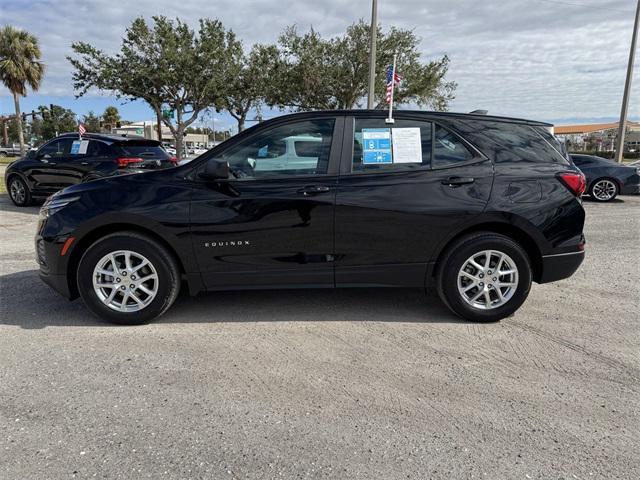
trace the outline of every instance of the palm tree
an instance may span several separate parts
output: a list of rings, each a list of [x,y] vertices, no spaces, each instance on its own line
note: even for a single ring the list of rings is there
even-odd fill
[[[23,129],[19,101],[19,97],[27,95],[27,84],[34,91],[38,90],[44,74],[44,64],[40,60],[41,54],[37,38],[24,30],[20,30],[11,26],[0,27],[0,78],[2,82],[11,92],[14,98],[15,110],[21,152],[23,156],[25,152]]]

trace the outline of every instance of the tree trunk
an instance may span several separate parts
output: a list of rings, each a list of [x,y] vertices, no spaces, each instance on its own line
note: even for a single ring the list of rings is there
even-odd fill
[[[184,137],[183,133],[182,118],[181,106],[179,106],[175,109],[176,111],[176,130],[174,134],[174,137],[176,141],[176,156],[179,163],[182,159]]]
[[[22,119],[19,102],[19,96],[17,92],[13,92],[14,102],[15,105],[16,123],[18,131],[18,135],[20,147],[21,156],[25,156],[25,149]]]
[[[4,118],[3,118],[2,122],[3,136],[3,144],[6,146],[8,146],[8,119]]]
[[[156,109],[157,123],[157,131],[158,141],[161,142],[162,142],[162,120],[161,113],[159,113]]]
[[[246,113],[244,113],[237,117],[238,131],[238,133],[242,132],[245,128]]]
[[[182,131],[178,129],[176,134],[174,135],[176,143],[176,156],[179,163],[182,159],[183,145],[184,137]]]

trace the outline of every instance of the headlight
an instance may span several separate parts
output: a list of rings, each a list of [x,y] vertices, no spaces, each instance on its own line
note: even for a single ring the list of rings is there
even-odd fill
[[[56,194],[47,199],[41,208],[39,213],[41,218],[45,218],[49,216],[63,208],[69,204],[79,200],[80,196],[70,197],[65,197],[59,198]]]

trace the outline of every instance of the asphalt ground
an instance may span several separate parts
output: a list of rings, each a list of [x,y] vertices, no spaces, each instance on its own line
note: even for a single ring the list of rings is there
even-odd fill
[[[17,209],[0,195],[0,479],[119,478],[267,479],[274,478],[388,479],[463,478],[509,479],[640,478],[640,253],[640,197],[626,197],[607,205],[586,201],[587,257],[574,277],[554,284],[534,285],[528,301],[514,316],[494,324],[473,324],[455,318],[437,300],[412,290],[321,290],[228,292],[181,298],[157,323],[138,327],[111,326],[92,316],[79,301],[69,303],[38,280],[33,241],[38,208]]]

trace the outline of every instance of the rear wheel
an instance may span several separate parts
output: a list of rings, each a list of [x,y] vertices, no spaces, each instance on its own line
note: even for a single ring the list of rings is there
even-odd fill
[[[172,305],[179,292],[180,282],[179,270],[171,254],[160,244],[147,236],[134,232],[120,232],[106,236],[90,246],[81,258],[78,270],[78,289],[86,305],[93,313],[114,323],[131,325],[145,323],[162,314]]]
[[[487,232],[480,232],[461,238],[449,247],[443,258],[438,270],[438,292],[442,300],[454,313],[468,320],[482,322],[497,321],[514,313],[526,299],[530,291],[532,276],[529,258],[521,246],[510,238],[499,234]]]
[[[591,197],[595,200],[601,202],[606,202],[611,201],[617,197],[619,188],[617,184],[614,180],[606,178],[595,180],[592,184],[589,192]]]
[[[25,181],[17,175],[13,175],[9,180],[8,185],[9,195],[13,203],[17,206],[23,207],[30,205],[32,200],[30,191]]]

